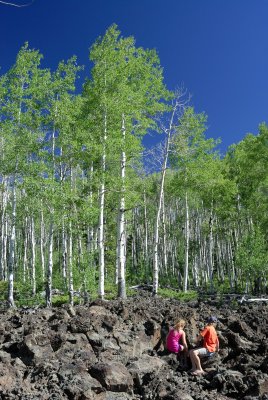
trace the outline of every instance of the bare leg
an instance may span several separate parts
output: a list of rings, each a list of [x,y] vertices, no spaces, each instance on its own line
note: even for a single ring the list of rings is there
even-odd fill
[[[199,355],[199,350],[197,349],[190,351],[190,357],[192,365],[191,373],[192,372],[196,374],[200,374],[204,373],[203,368],[202,370],[200,359],[198,353]]]

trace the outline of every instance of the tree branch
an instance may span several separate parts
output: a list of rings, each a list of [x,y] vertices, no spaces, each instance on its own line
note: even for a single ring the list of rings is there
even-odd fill
[[[33,0],[29,3],[19,5],[17,4],[4,1],[2,1],[0,0],[0,4],[1,3],[5,5],[8,5],[16,7],[25,7],[30,5],[35,1]]]

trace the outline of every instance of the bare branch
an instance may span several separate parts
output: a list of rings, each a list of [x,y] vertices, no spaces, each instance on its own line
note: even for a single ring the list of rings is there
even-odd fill
[[[12,3],[4,1],[2,1],[0,0],[0,4],[1,2],[2,4],[16,7],[20,7],[18,8],[22,7],[31,6],[29,5],[33,4],[34,0],[33,0],[29,3],[19,5],[19,4]]]

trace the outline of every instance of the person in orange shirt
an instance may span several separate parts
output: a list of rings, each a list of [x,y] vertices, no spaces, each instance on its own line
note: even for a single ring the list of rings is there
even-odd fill
[[[202,347],[190,350],[189,354],[192,365],[192,368],[190,372],[194,375],[201,375],[205,373],[201,366],[201,362],[200,358],[211,355],[219,350],[219,342],[215,327],[217,323],[217,318],[214,316],[210,316],[207,320],[207,324],[203,330],[200,333],[197,339],[197,342],[203,339],[203,345]]]

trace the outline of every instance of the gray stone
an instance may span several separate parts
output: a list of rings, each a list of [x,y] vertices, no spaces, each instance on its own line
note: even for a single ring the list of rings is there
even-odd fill
[[[126,391],[127,392],[131,391],[133,387],[133,380],[131,375],[126,367],[122,363],[116,362],[110,363],[103,364],[105,363],[98,363],[93,366],[89,371],[92,376],[99,380],[100,383],[108,390],[118,392],[122,392]]]

